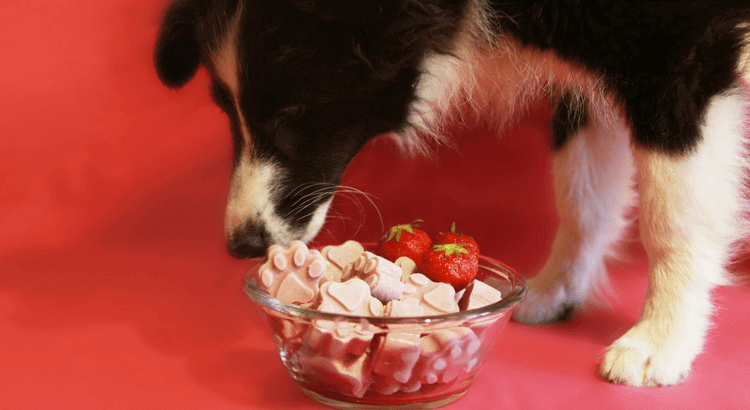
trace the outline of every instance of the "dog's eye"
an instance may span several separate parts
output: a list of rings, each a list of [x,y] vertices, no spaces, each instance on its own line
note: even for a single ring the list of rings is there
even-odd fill
[[[222,86],[214,81],[211,88],[212,96],[216,104],[225,112],[233,106],[233,102],[229,92]]]
[[[284,121],[293,120],[298,118],[306,111],[306,107],[303,105],[291,105],[293,106],[286,107],[276,112],[276,118],[279,123],[283,123]]]
[[[297,133],[294,131],[293,122],[301,118],[302,114],[306,111],[306,107],[301,105],[294,105],[277,111],[275,116],[273,136],[275,144],[280,150],[288,155],[292,155],[297,150]]]

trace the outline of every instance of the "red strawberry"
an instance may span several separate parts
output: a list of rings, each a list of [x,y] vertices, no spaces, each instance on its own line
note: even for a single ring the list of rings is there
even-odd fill
[[[434,244],[423,256],[421,262],[421,268],[425,276],[436,282],[444,282],[452,285],[456,291],[460,291],[472,282],[476,276],[478,271],[478,254],[471,252],[466,244]]]
[[[451,231],[446,233],[441,233],[440,235],[434,243],[437,244],[448,244],[452,243],[461,244],[465,244],[470,251],[476,255],[480,254],[478,245],[476,241],[471,237],[467,235],[459,233],[456,233],[456,226],[455,221],[451,226]]]
[[[402,224],[394,226],[383,236],[378,244],[377,254],[393,262],[401,256],[407,256],[419,265],[423,253],[431,246],[432,242],[428,234],[417,228],[422,220],[417,220],[409,224]]]

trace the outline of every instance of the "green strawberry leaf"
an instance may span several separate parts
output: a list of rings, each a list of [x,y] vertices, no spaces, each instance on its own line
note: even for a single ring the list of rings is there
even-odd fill
[[[470,254],[469,250],[466,249],[467,244],[458,244],[452,243],[450,244],[442,244],[434,245],[432,248],[434,252],[444,252],[445,256],[448,257],[455,254],[455,255],[460,256],[463,254]]]
[[[450,233],[456,233],[456,223],[452,221]],[[446,233],[442,232],[439,232],[440,235],[444,235]]]
[[[385,241],[387,242],[391,240],[395,237],[396,238],[396,242],[400,242],[402,233],[404,230],[413,235],[417,235],[416,234],[413,229],[413,227],[421,226],[418,224],[424,221],[420,220],[416,220],[409,224],[400,224],[395,226],[391,228],[387,234],[387,238]]]

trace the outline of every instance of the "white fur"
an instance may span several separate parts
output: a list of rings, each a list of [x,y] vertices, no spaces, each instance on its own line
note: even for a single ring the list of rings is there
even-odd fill
[[[486,0],[475,0],[464,23],[463,31],[457,37],[449,54],[428,54],[421,66],[421,75],[416,88],[416,99],[410,108],[409,127],[399,135],[393,135],[404,150],[409,153],[420,153],[429,151],[429,142],[447,143],[443,136],[445,121],[455,115],[473,115],[477,119],[490,119],[498,129],[505,129],[539,97],[547,94],[554,89],[576,89],[582,91],[595,109],[609,105],[608,99],[603,93],[599,77],[585,70],[575,67],[560,59],[553,52],[544,52],[524,47],[516,40],[510,37],[495,39],[487,38],[489,21]]]
[[[238,47],[239,22],[241,14],[241,1],[237,11],[231,19],[227,27],[223,38],[218,44],[217,48],[212,55],[211,60],[215,73],[218,77],[229,90],[235,102],[235,106],[239,106],[236,102],[240,94],[240,88],[239,75],[240,67],[237,57]]]
[[[725,267],[731,256],[731,246],[747,229],[741,218],[743,186],[748,165],[745,139],[742,131],[748,104],[739,90],[712,99],[702,131],[703,140],[695,150],[686,156],[671,156],[637,148],[635,155],[638,171],[641,202],[640,236],[649,256],[649,287],[643,311],[635,326],[609,347],[601,365],[602,376],[616,382],[636,386],[672,385],[681,382],[689,371],[692,362],[702,349],[710,324],[712,307],[710,291],[714,286],[728,283]]]
[[[429,142],[445,143],[442,127],[449,115],[465,111],[495,120],[497,127],[505,127],[538,96],[568,89],[580,90],[593,108],[590,125],[556,154],[554,166],[556,195],[560,224],[551,255],[541,273],[531,282],[529,296],[514,316],[529,321],[552,320],[562,309],[583,303],[603,271],[603,259],[608,248],[621,234],[625,225],[624,212],[632,202],[631,178],[637,169],[642,211],[640,223],[643,242],[649,254],[649,291],[638,323],[607,350],[601,366],[602,375],[612,381],[630,385],[671,385],[684,379],[695,356],[701,351],[710,323],[711,308],[710,289],[728,281],[724,267],[731,256],[731,245],[745,229],[738,221],[746,161],[742,127],[747,104],[738,91],[714,98],[702,129],[704,140],[689,156],[668,156],[637,148],[632,157],[627,126],[597,76],[558,59],[554,54],[526,49],[512,38],[487,39],[485,0],[477,0],[450,55],[431,54],[425,58],[409,118],[410,127],[396,138],[408,153],[428,152]],[[225,220],[227,237],[248,221],[264,226],[274,243],[286,243],[296,238],[311,241],[323,224],[331,199],[312,211],[312,221],[303,232],[296,231],[283,215],[277,215],[275,204],[282,200],[278,184],[284,183],[285,171],[272,162],[259,160],[252,155],[252,140],[239,103],[240,87],[237,51],[238,18],[236,13],[214,53],[213,64],[218,79],[231,91],[245,143],[244,152],[233,174]]]
[[[636,325],[608,349],[601,366],[602,375],[612,381],[635,386],[677,384],[685,377],[695,356],[702,350],[712,311],[710,291],[714,286],[727,283],[725,267],[731,256],[733,243],[747,230],[740,214],[745,172],[748,168],[743,130],[748,104],[738,90],[713,98],[702,128],[702,143],[686,156],[670,156],[638,148],[631,154],[628,127],[596,75],[564,62],[551,53],[525,49],[512,38],[478,41],[483,24],[482,11],[484,0],[477,0],[466,36],[459,38],[451,55],[428,55],[417,90],[418,99],[412,108],[411,129],[404,133],[410,140],[416,134],[440,141],[441,126],[451,109],[459,108],[492,118],[501,127],[510,123],[516,114],[539,95],[569,89],[580,90],[593,108],[593,123],[556,154],[554,168],[560,227],[550,256],[540,275],[531,282],[529,295],[513,316],[535,322],[554,319],[563,309],[583,303],[603,269],[603,259],[608,246],[620,236],[625,225],[624,212],[633,201],[632,176],[637,171],[642,212],[640,223],[642,239],[649,255],[649,290],[642,314]],[[738,71],[748,79],[748,51]],[[401,144],[408,149],[420,151],[425,141]]]
[[[225,231],[228,238],[233,237],[235,231],[248,221],[253,221],[261,223],[274,243],[285,244],[297,238],[307,242],[313,239],[322,226],[332,199],[325,202],[313,211],[312,219],[305,230],[295,229],[283,216],[278,214],[276,210],[276,205],[281,199],[277,185],[283,181],[285,174],[284,170],[272,162],[260,161],[252,158],[248,155],[243,155],[238,165],[233,172],[225,218]]]
[[[451,111],[445,104],[456,101],[463,81],[462,77],[467,72],[465,62],[453,56],[432,54],[422,62],[421,74],[415,91],[416,101],[411,105],[408,120],[411,130],[429,134],[436,142],[445,142],[442,133],[442,126],[445,121],[445,115]],[[411,133],[405,138],[399,138],[395,141],[400,142],[402,149],[408,151],[425,152],[425,146],[413,143],[421,139]]]
[[[313,217],[307,228],[301,231],[292,227],[283,217],[276,212],[276,205],[281,199],[278,194],[279,184],[283,183],[285,172],[274,162],[256,160],[253,155],[253,140],[240,105],[241,88],[239,78],[241,74],[238,58],[238,37],[242,3],[240,2],[238,8],[225,31],[224,37],[213,52],[211,61],[214,73],[228,90],[233,100],[244,142],[243,152],[238,165],[233,172],[225,216],[225,232],[228,238],[233,238],[236,230],[241,228],[246,222],[255,222],[264,227],[273,242],[283,244],[299,238],[306,242],[312,240],[323,225],[331,200],[327,201],[313,211]]]
[[[275,237],[282,238],[288,235],[284,233],[289,230],[286,222],[275,214],[274,205],[277,200],[275,185],[284,178],[284,172],[274,164],[269,162],[260,162],[247,155],[243,155],[232,176],[225,218],[225,231],[230,238],[236,228],[240,228],[246,221],[262,221],[267,223],[274,232],[269,232]]]
[[[217,48],[212,54],[212,63],[214,71],[218,78],[227,88],[231,96],[238,116],[240,128],[244,141],[245,145],[249,147],[252,143],[252,137],[246,122],[239,102],[242,90],[241,90],[239,78],[241,72],[239,62],[237,57],[239,48],[238,40],[242,2],[239,2],[238,7],[227,28],[224,37]]]
[[[529,282],[529,290],[524,301],[514,312],[514,319],[537,323],[555,320],[568,309],[577,307],[585,302],[592,288],[605,292],[607,288],[594,286],[606,282],[604,267],[605,254],[610,249],[610,245],[618,240],[627,224],[625,213],[635,200],[633,185],[634,170],[630,145],[630,131],[619,115],[603,116],[603,110],[599,110],[599,114],[591,118],[589,125],[569,140],[563,148],[555,154],[553,166],[555,195],[559,220],[559,227],[548,259],[540,273]]]

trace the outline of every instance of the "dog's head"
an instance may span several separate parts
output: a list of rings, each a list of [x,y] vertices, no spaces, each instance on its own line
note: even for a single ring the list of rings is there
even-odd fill
[[[367,141],[383,133],[407,129],[425,54],[444,52],[460,21],[464,1],[422,0],[179,0],[171,5],[164,17],[155,50],[155,65],[161,81],[171,87],[180,87],[192,78],[200,64],[210,73],[214,100],[230,118],[234,149],[233,172],[225,220],[228,248],[233,255],[243,257],[259,255],[272,243],[286,243],[294,239],[311,240],[322,226],[334,193],[346,167]]]

